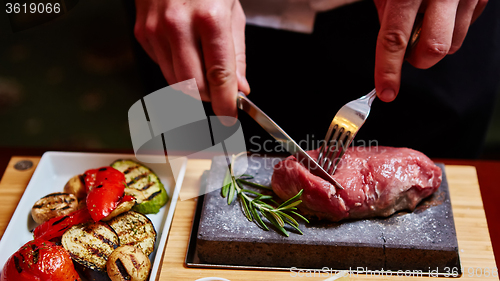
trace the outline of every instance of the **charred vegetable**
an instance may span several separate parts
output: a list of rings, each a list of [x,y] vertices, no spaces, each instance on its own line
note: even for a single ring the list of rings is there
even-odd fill
[[[117,248],[109,257],[106,266],[108,275],[112,281],[124,281],[128,280],[135,281],[143,281],[148,279],[151,267],[150,259],[138,248],[126,245]]]
[[[125,177],[123,173],[111,167],[101,167],[103,168],[87,170],[84,175],[85,186],[87,191],[86,204],[89,211],[94,221],[98,221],[109,216],[118,206],[122,202],[135,200],[132,196],[125,196],[124,192],[125,186]]]
[[[71,257],[77,265],[77,269],[81,270],[87,278],[97,280],[101,279],[107,275],[106,270],[106,264],[109,256],[120,244],[118,236],[113,229],[103,222],[90,222],[80,225],[74,226],[64,233],[61,242],[64,248],[69,252]]]
[[[90,214],[85,207],[70,214],[63,216],[53,218],[49,220],[35,228],[34,233],[34,237],[37,239],[41,239],[50,240],[54,238],[60,237],[64,234],[66,230],[75,225],[83,223],[91,220]]]
[[[132,208],[135,204],[135,198],[132,196],[126,195],[123,197],[128,196],[130,197],[125,199],[127,200],[122,200],[118,205],[109,215],[102,219],[102,221],[108,221],[117,216],[123,213],[127,212],[132,209]]]
[[[73,177],[66,183],[66,184],[64,188],[64,192],[73,194],[80,200],[85,199],[86,195],[87,195],[83,175],[77,175]]]
[[[81,280],[74,267],[69,253],[62,247],[45,240],[38,239],[28,242],[23,246],[7,260],[2,271],[1,281],[41,280],[61,281],[72,280],[70,281]]]
[[[66,215],[76,210],[78,206],[78,201],[75,195],[67,193],[52,193],[45,196],[38,200],[33,206],[31,212],[33,219],[36,223],[41,224],[53,218]]]
[[[125,193],[135,197],[137,201],[137,205],[133,208],[134,210],[144,214],[154,213],[158,213],[161,207],[166,204],[168,200],[168,196],[164,187],[157,175],[151,170],[143,165],[131,160],[117,160],[111,164],[112,167],[122,172],[125,176],[127,189],[125,189]]]
[[[152,223],[145,215],[133,211],[129,211],[116,217],[107,223],[115,230],[120,240],[121,245],[129,245],[137,247],[143,251],[147,255],[153,252],[156,239],[156,232]]]

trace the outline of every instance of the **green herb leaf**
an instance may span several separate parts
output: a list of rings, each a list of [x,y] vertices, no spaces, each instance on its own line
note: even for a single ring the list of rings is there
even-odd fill
[[[229,193],[227,198],[227,202],[229,206],[230,205],[234,199],[236,191],[236,188],[234,180],[233,180],[229,188]]]
[[[221,192],[222,197],[226,198],[228,194],[229,189],[231,184],[231,178],[230,169],[228,168],[225,175],[223,182],[223,186]]]
[[[238,195],[243,206],[243,209],[246,216],[249,221],[251,222],[253,221],[252,216],[252,214],[251,214],[247,203],[242,196],[240,192]]]
[[[224,178],[221,193],[222,197],[227,198],[228,206],[237,198],[239,199],[245,216],[250,222],[254,221],[260,227],[265,230],[270,230],[263,220],[261,216],[265,217],[278,231],[288,237],[289,235],[285,228],[285,224],[289,225],[301,234],[303,234],[299,227],[299,223],[290,215],[295,215],[307,222],[309,221],[295,211],[297,206],[302,203],[301,197],[303,190],[282,204],[278,204],[271,195],[262,194],[253,190],[248,189],[244,189],[240,186],[245,185],[272,191],[272,188],[256,183],[247,181],[244,179],[251,179],[254,177],[245,173],[237,178],[234,175],[234,163],[238,156],[243,154],[242,153],[232,156],[230,164]]]
[[[296,200],[302,195],[303,191],[303,189],[301,189],[297,194],[280,205],[277,207],[280,208],[286,206],[290,204]]]
[[[286,236],[289,237],[289,235],[287,231],[280,225],[272,215],[272,213],[266,212],[261,212],[266,218],[267,219],[279,230]]]
[[[277,213],[283,217],[284,217],[284,221],[287,222],[287,219],[290,223],[288,224],[292,225],[296,225],[294,226],[299,227],[299,225],[297,221],[292,217],[285,213],[280,211],[277,211]]]
[[[298,213],[294,211],[291,211],[291,213],[297,216],[303,220],[307,223],[309,223],[309,221],[304,217]]]
[[[282,207],[278,207],[279,210],[292,209],[296,206],[302,203],[302,200],[300,200],[293,202],[288,204],[288,205]]]
[[[245,179],[238,178],[238,180],[240,183],[255,187],[267,190],[271,190],[272,192],[272,188],[267,186],[266,186],[256,183],[244,180]]]

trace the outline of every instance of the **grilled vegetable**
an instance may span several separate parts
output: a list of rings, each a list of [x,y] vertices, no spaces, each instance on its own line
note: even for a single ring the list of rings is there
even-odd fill
[[[70,281],[81,280],[74,267],[69,253],[62,247],[54,244],[48,241],[38,239],[28,242],[23,246],[7,260],[2,271],[1,281],[22,281],[27,280],[50,281]]]
[[[107,279],[106,266],[107,260],[109,256],[120,244],[120,240],[114,230],[105,223],[101,222],[89,222],[84,224],[74,226],[65,232],[61,240],[62,246],[69,252],[71,257],[77,265],[77,269],[81,270],[84,276],[90,279]]]
[[[123,200],[118,205],[109,215],[102,219],[102,221],[108,221],[115,217],[132,209],[132,208],[135,204],[135,199],[134,197],[129,195],[125,195]]]
[[[112,281],[124,281],[128,280],[135,281],[142,281],[147,280],[151,267],[150,259],[138,248],[126,245],[117,248],[109,257],[106,266],[108,275]]]
[[[101,167],[103,168],[89,170],[85,172],[84,177],[85,184],[87,191],[86,203],[93,220],[98,221],[106,217],[112,213],[123,199],[129,201],[134,199],[130,197],[131,196],[124,198],[125,176],[119,171],[111,167]]]
[[[39,224],[46,222],[52,218],[66,215],[76,210],[78,206],[78,201],[75,195],[67,193],[52,193],[40,199],[36,202],[32,208],[31,213],[34,221]]]
[[[125,193],[134,196],[137,201],[137,205],[133,208],[134,210],[144,214],[154,213],[158,213],[161,207],[166,204],[168,200],[168,196],[164,187],[157,175],[151,170],[145,166],[131,160],[117,160],[111,164],[112,167],[122,172],[125,176],[127,188],[125,189]]]
[[[156,232],[152,223],[146,216],[140,213],[132,211],[129,211],[114,218],[107,223],[115,230],[120,240],[121,245],[131,245],[139,248],[147,255],[153,252],[156,239]]]
[[[83,208],[68,215],[59,217],[53,218],[35,228],[34,233],[34,237],[40,239],[50,240],[57,237],[61,237],[69,228],[75,225],[83,223],[91,220],[90,214],[86,208]]]
[[[66,184],[64,188],[64,192],[73,194],[80,200],[85,199],[86,195],[87,195],[83,175],[77,175],[73,177],[66,183]]]

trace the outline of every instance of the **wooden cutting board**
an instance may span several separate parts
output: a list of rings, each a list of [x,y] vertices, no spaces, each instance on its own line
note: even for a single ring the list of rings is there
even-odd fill
[[[498,280],[498,274],[494,277],[491,270],[496,267],[477,179],[475,168],[470,166],[446,166],[445,168],[450,190],[450,194],[455,221],[460,256],[464,273],[460,280]],[[196,204],[196,198],[178,202],[163,259],[161,272],[157,280],[165,281],[170,280],[195,280],[203,277],[216,276],[225,278],[233,281],[242,280],[324,280],[332,276],[324,273],[320,276],[317,274],[306,279],[307,273],[298,273],[294,278],[294,273],[273,271],[211,269],[187,268],[184,263]],[[13,157],[10,162],[0,183],[0,235],[2,235],[23,193],[40,158],[36,157]],[[188,198],[197,191],[203,171],[210,169],[211,160],[189,160],[184,180],[180,198]],[[34,167],[21,172],[13,168],[18,161],[26,159],[33,161]],[[375,280],[416,280],[411,277],[397,276],[379,276]],[[350,276],[350,280],[372,280],[373,276],[360,274]],[[438,280],[435,278],[423,277],[419,279]],[[485,277],[485,272],[489,272],[489,276]],[[299,279],[299,275],[304,277]]]

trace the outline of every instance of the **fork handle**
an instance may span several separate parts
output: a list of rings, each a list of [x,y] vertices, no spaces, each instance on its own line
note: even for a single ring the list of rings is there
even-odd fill
[[[358,99],[361,100],[367,100],[367,103],[370,108],[372,103],[376,97],[376,89],[374,88],[373,90],[366,95],[361,97],[361,98]]]

